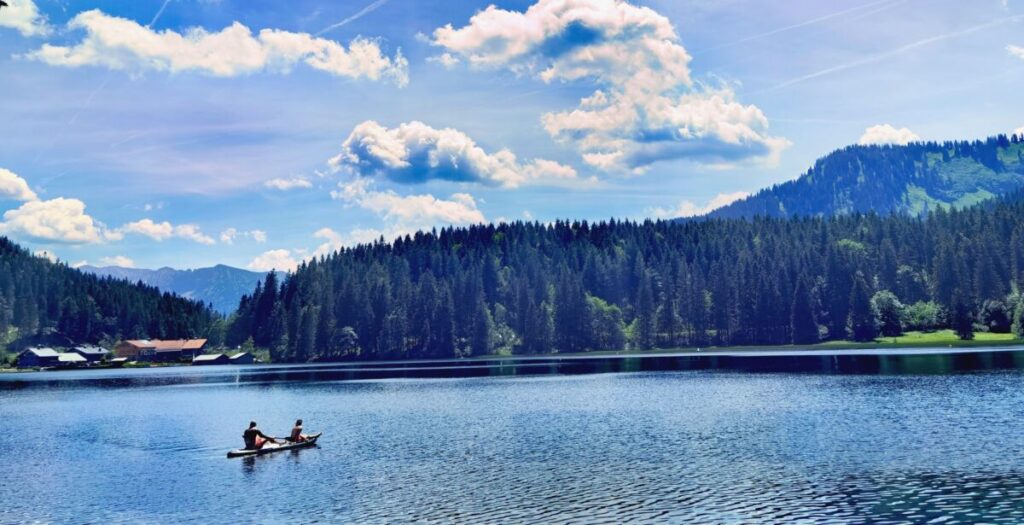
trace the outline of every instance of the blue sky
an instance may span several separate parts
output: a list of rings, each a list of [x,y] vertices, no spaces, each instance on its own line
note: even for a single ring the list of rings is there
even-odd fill
[[[800,174],[818,157],[850,143],[979,138],[1024,127],[1019,91],[1024,79],[1024,10],[1017,1],[859,0],[821,2],[742,0],[564,0],[473,2],[390,0],[269,2],[232,0],[106,1],[9,0],[0,13],[0,233],[68,262],[187,268],[223,263],[252,269],[287,268],[303,258],[384,235],[388,237],[426,227],[487,221],[666,217],[695,213]]]

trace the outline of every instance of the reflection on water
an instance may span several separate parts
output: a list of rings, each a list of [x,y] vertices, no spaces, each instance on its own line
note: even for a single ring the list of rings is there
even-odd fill
[[[753,356],[668,356],[622,359],[542,359],[474,365],[410,363],[352,365],[101,371],[34,374],[0,380],[0,523],[53,522],[110,523],[365,522],[620,523],[624,521],[691,523],[1024,523],[1024,376],[1017,351],[980,354],[813,357],[795,363],[778,355],[752,364]],[[310,431],[326,431],[318,447],[228,461],[224,452],[241,445],[241,431],[252,418],[269,434],[283,435],[298,416]],[[447,368],[446,375],[495,376],[452,379],[415,378]],[[796,364],[803,374],[775,373],[779,367]],[[372,380],[385,373],[405,377]],[[587,372],[638,372],[582,375]]]

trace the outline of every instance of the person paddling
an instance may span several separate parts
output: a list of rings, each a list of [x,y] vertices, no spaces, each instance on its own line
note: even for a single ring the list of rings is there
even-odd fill
[[[288,439],[288,441],[295,443],[301,443],[305,442],[309,440],[309,436],[302,433],[303,427],[303,423],[302,419],[298,419],[295,424]]]
[[[246,450],[260,450],[268,442],[276,444],[279,443],[273,438],[265,435],[257,428],[257,424],[255,421],[251,421],[248,429],[243,432],[243,437]]]

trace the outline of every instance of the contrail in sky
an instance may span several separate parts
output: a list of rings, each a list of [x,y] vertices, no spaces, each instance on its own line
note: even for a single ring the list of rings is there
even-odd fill
[[[341,21],[331,25],[316,33],[314,36],[319,36],[327,32],[341,27],[366,15],[387,3],[390,0],[376,0],[356,13],[348,17]]]
[[[145,27],[150,28],[159,19],[168,5],[172,0],[165,0],[164,2],[149,24]]]
[[[852,61],[834,66],[812,73],[791,79],[781,83],[769,89],[778,89],[823,76],[883,60],[929,44],[974,33],[989,28],[1024,19],[1024,14],[1012,17],[999,19],[958,31],[935,36],[916,41],[893,49],[874,54]]]
[[[907,0],[878,0],[869,3],[824,15],[808,20],[762,33],[743,38],[735,41],[715,46],[697,51],[696,53],[701,53],[705,52],[733,46],[800,28],[812,25],[855,12],[884,4],[892,4],[883,6],[881,9],[874,11],[872,13],[884,10],[896,4],[905,2]]]
[[[95,98],[108,84],[111,78],[112,72],[108,70],[101,84],[94,89],[67,123],[62,131],[60,135],[62,136],[67,127],[75,123],[84,110],[91,106],[92,102]],[[164,2],[146,27],[151,28],[160,18],[169,4],[172,0],[164,0]],[[39,155],[37,154],[37,160]]]

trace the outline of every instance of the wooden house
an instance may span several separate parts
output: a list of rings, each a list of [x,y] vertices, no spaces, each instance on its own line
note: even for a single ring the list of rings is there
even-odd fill
[[[218,353],[219,354],[205,354],[196,356],[192,361],[192,365],[196,366],[207,365],[223,365],[230,364],[231,360],[227,355]]]
[[[50,348],[29,348],[19,354],[17,360],[17,367],[22,368],[53,367],[58,366],[60,362],[59,358],[60,354],[56,351]]]

